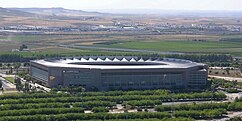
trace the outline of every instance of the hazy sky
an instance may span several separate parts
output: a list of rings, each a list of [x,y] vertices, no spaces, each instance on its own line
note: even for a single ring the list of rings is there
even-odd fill
[[[19,8],[26,7],[62,7],[70,9],[78,9],[82,10],[95,9],[160,9],[171,10],[169,9],[178,10],[238,10],[242,11],[242,0],[0,0],[0,7],[21,7]]]

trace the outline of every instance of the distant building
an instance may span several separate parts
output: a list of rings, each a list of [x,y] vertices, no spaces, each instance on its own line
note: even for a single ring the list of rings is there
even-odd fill
[[[102,91],[113,90],[142,89],[187,89],[185,88],[199,89],[203,88],[207,85],[208,67],[207,65],[193,62],[187,60],[164,58],[165,59],[157,58],[126,57],[116,56],[117,57],[110,56],[106,57],[100,56],[102,57],[89,57],[69,58],[53,59],[37,60],[31,61],[31,65],[30,72],[31,76],[37,80],[42,82],[50,87],[65,86],[82,86],[89,90],[93,90],[93,89]]]

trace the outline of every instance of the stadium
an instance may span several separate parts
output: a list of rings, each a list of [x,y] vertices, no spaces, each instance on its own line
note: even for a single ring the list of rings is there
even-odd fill
[[[49,87],[56,87],[63,86],[61,87],[76,86],[82,86],[88,90],[92,91],[93,90],[99,91],[118,90],[143,89],[185,89],[189,88],[196,89],[202,89],[207,85],[208,67],[207,65],[186,60],[177,59],[169,58],[151,58],[147,57],[107,56],[82,56],[84,57],[50,59],[40,60],[35,60],[31,61],[30,75],[36,80],[40,82]]]

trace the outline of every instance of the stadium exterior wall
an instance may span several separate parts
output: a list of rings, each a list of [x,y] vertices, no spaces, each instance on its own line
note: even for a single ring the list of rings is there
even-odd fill
[[[68,58],[52,60],[39,60],[31,61],[30,75],[37,80],[41,82],[50,87],[55,87],[62,86],[66,87],[74,85],[75,86],[82,86],[88,90],[97,90],[102,91],[117,90],[140,89],[185,89],[189,88],[196,89],[202,89],[207,85],[207,81],[208,73],[207,74],[208,67],[207,65],[193,62],[185,60],[175,59],[158,59],[160,58],[152,59],[145,59],[138,57],[102,57],[102,60],[98,57],[81,57],[79,58]]]

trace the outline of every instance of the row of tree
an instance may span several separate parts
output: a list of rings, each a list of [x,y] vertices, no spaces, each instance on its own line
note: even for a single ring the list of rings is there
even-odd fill
[[[158,119],[169,118],[172,116],[167,112],[139,112],[137,113],[120,113],[118,114],[102,113],[85,114],[79,113],[67,113],[63,114],[47,115],[39,115],[19,116],[10,116],[12,117],[7,116],[1,117],[0,121],[7,121],[5,120],[12,121],[51,121],[55,120],[59,121],[78,120],[94,120],[99,119],[103,120],[118,119],[145,119],[156,118]],[[189,117],[197,119],[210,119],[222,117],[225,113],[226,115],[226,110],[222,109],[214,109],[212,110],[206,110],[198,111],[194,110],[186,111],[175,111],[177,112],[173,115],[176,117]]]
[[[149,95],[170,95],[171,93],[167,90],[137,90],[135,91],[117,91],[99,92],[80,92],[75,94],[63,93],[55,93],[57,92],[49,93],[37,93],[37,92],[25,94],[26,93],[14,94],[10,94],[0,95],[0,99],[11,99],[28,98],[38,98],[55,97],[63,97],[78,96],[78,97],[82,96],[87,97],[104,96],[115,96],[132,95],[144,95],[142,96]],[[200,94],[198,93],[176,93],[179,94],[195,94]],[[209,91],[208,93],[210,93]]]
[[[47,115],[56,114],[73,113],[84,113],[84,110],[81,108],[40,108],[38,109],[30,109],[14,110],[10,110],[0,111],[0,117],[7,116],[15,116],[28,115],[32,115],[43,114]]]
[[[28,56],[23,56],[20,54],[1,54],[0,57],[0,62],[6,63],[19,62],[29,62],[30,60],[39,59],[49,58],[60,57],[64,55],[54,54],[47,54],[39,55],[39,54]]]
[[[232,111],[242,111],[242,102],[234,102],[230,103],[211,103],[195,104],[188,104],[172,105],[160,105],[155,107],[155,110],[159,112],[169,111],[174,110],[178,111],[179,110],[187,110],[185,111],[194,110],[201,110],[218,109],[222,109]]]
[[[178,55],[163,55],[163,57],[172,58],[176,58],[189,60],[197,62],[229,62],[233,61],[233,57],[231,55],[221,54],[182,54]]]
[[[201,100],[199,101],[210,100],[222,100],[226,98],[226,96],[224,93],[216,92],[215,93],[209,92],[204,92],[202,93],[189,93],[185,94],[185,93],[180,94],[160,95],[132,95],[112,96],[92,96],[84,97],[77,95],[75,95],[67,97],[56,97],[36,98],[26,98],[14,99],[10,99],[0,100],[0,104],[12,104],[31,103],[42,103],[61,102],[82,102],[83,100],[86,101],[107,101],[119,103],[123,103],[125,101],[129,101],[134,100],[138,101],[139,100],[159,100],[163,102],[180,101],[196,101]]]
[[[219,118],[223,117],[224,114],[227,114],[227,111],[224,109],[208,109],[204,110],[197,110],[181,111],[176,111],[174,115],[176,116],[174,117],[190,117],[196,119],[210,119]]]
[[[228,103],[208,103],[198,104],[194,103],[196,104],[187,104],[171,105],[160,105],[155,107],[155,110],[159,112],[161,112],[174,110],[178,111],[176,110],[198,110],[213,109],[228,109],[229,105],[232,105]]]
[[[135,107],[133,106],[144,107],[155,107],[155,110],[159,112],[174,110],[196,110],[213,109],[217,109],[219,108],[228,110],[233,111],[242,111],[242,102],[224,103],[214,103],[194,104],[190,104],[170,105],[160,105],[162,102],[158,100],[155,100],[154,102],[151,100],[144,100],[142,101],[130,101],[123,103],[124,106],[129,105]],[[38,103],[18,104],[6,104],[1,106],[0,109],[1,111],[8,110],[17,110],[30,109],[49,108],[64,108],[77,107],[75,108],[81,107],[87,109],[92,109],[96,107],[103,107],[107,109],[106,107],[108,107],[110,108],[116,105],[117,104],[113,102],[103,101],[93,101],[89,102],[85,102],[65,103],[61,103],[57,102],[49,103]],[[155,106],[155,105],[159,105],[157,106]]]
[[[173,117],[171,118],[167,118],[159,119],[155,118],[143,119],[128,119],[128,121],[192,121],[196,121],[194,119],[190,118],[185,118],[181,117],[177,118]],[[126,119],[112,119],[114,120],[111,119],[109,120],[104,120],[107,121],[127,121]],[[102,120],[91,120],[94,121],[104,121]],[[80,121],[82,120],[78,120],[76,121]]]
[[[138,56],[140,56],[144,58],[149,57],[159,57],[174,58],[185,59],[194,61],[199,62],[229,62],[233,60],[233,59],[231,55],[219,54],[177,54],[167,55],[149,54],[142,54]],[[34,54],[30,56],[23,56],[20,54],[3,54],[1,55],[0,56],[0,62],[8,62],[6,63],[13,62],[28,62],[31,60],[37,59],[52,58],[57,58],[62,57],[67,55],[53,54]],[[121,54],[124,56],[134,56],[131,54]],[[78,56],[82,56],[80,55],[75,55]],[[113,56],[117,56],[119,55],[115,55]],[[121,55],[120,53],[119,56]],[[72,56],[71,54],[70,56]]]
[[[52,98],[57,97],[70,97],[71,95],[72,94],[64,93],[40,93],[36,92],[34,93],[30,93],[26,94],[24,93],[20,93],[10,94],[0,95],[0,99],[2,100],[7,99],[18,99],[22,98],[20,99],[29,98],[41,98],[54,97]]]
[[[5,104],[1,106],[0,105],[0,109],[1,111],[6,110],[17,110],[28,109],[32,109],[47,108],[70,108],[70,105],[72,104],[68,103],[59,103],[55,102],[57,103],[36,103],[20,104]]]
[[[212,84],[214,87],[215,88],[219,87],[226,88],[235,88],[239,86],[240,86],[238,82],[236,81],[227,81],[223,79],[211,79]]]
[[[234,61],[235,62],[208,62],[207,64],[212,67],[231,67],[240,68],[238,69],[242,70],[242,63]]]
[[[81,107],[87,109],[91,109],[95,107],[110,107],[110,108],[117,105],[115,104],[117,103],[105,101],[92,101],[90,102],[83,102],[67,103],[54,102],[52,103],[35,103],[19,104],[5,104],[1,106],[0,107],[0,111],[9,110],[14,110],[31,109],[48,108],[67,108],[74,107],[78,108]]]
[[[140,107],[154,107],[156,105],[161,105],[162,103],[162,101],[160,100],[134,100],[132,101],[127,101],[122,104],[122,105],[126,106],[124,105],[129,105],[133,107],[133,108],[137,106]]]

